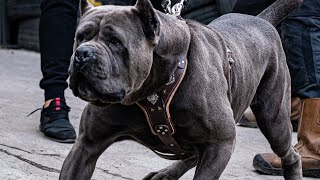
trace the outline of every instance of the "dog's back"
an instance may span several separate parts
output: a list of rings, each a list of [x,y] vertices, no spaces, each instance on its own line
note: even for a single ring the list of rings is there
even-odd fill
[[[238,94],[231,99],[235,119],[237,120],[241,117],[243,112],[252,100],[261,80],[266,72],[279,66],[283,67],[287,72],[285,56],[280,38],[276,29],[268,22],[260,18],[254,16],[239,14],[227,14],[217,19],[208,25],[209,27],[220,34],[226,42],[227,46],[231,51],[235,63],[231,65],[232,69],[232,82],[231,86],[232,94]],[[243,93],[236,93],[241,92]]]
[[[244,96],[241,98],[237,97],[232,99],[232,106],[235,114],[234,115],[236,120],[241,117],[242,113],[245,109],[244,104],[249,105],[254,97],[248,97],[248,94],[254,94],[258,87],[261,80],[267,71],[272,71],[280,66],[288,74],[285,57],[279,35],[277,31],[274,27],[279,23],[292,11],[299,6],[303,2],[300,0],[278,0],[263,11],[263,12],[256,16],[233,13],[222,16],[209,24],[208,27],[221,34],[226,41],[227,45],[231,50],[236,62],[232,68],[233,73],[238,75],[234,76],[233,75],[232,88],[233,93],[241,91],[244,93],[239,96]],[[287,74],[285,78],[290,78]],[[243,92],[244,88],[247,92]]]

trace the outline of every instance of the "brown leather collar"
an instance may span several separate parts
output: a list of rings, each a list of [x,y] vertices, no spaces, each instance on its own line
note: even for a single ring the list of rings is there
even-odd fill
[[[187,63],[188,63],[186,58],[181,58],[177,67],[169,82],[159,91],[147,97],[147,99],[138,102],[137,105],[143,110],[152,133],[157,136],[158,136],[161,141],[167,146],[169,150],[177,156],[183,158],[186,154],[172,136],[176,131],[170,115],[169,107],[172,99],[175,93],[182,81],[186,72],[187,67]],[[171,158],[167,155],[161,155],[167,157]],[[154,152],[160,155],[162,153]]]
[[[172,99],[175,93],[182,81],[186,72],[188,63],[186,58],[184,58],[179,60],[179,64],[177,68],[171,78],[170,82],[166,84],[164,88],[157,92],[147,97],[147,99],[138,102],[137,105],[143,110],[152,133],[158,137],[168,148],[175,155],[170,155],[159,152],[153,150],[155,153],[164,158],[170,159],[174,159],[178,158],[183,159],[190,157],[190,154],[186,153],[179,145],[172,136],[176,131],[170,115],[169,107]],[[230,49],[227,46],[227,52],[228,68],[227,72],[228,90],[228,94],[229,100],[231,100],[232,72],[231,66],[234,62],[233,55]]]

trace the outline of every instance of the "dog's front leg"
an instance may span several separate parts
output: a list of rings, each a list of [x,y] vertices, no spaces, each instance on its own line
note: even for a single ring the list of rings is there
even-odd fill
[[[110,118],[104,113],[108,111],[108,109],[102,109],[104,108],[95,107],[89,104],[83,111],[80,123],[79,137],[66,158],[63,164],[59,179],[62,180],[89,180],[92,175],[96,165],[96,162],[99,157],[116,139],[115,134],[112,130],[107,121],[108,119],[110,122]]]
[[[152,172],[147,175],[143,180],[153,180],[174,179],[178,179],[189,170],[195,166],[198,160],[198,156],[194,156],[184,160],[180,160],[165,168],[161,170],[156,172]]]
[[[228,138],[223,140],[222,139],[215,142],[207,145],[202,148],[201,147],[202,151],[197,165],[195,176],[194,175],[194,180],[208,180],[219,179],[219,178],[227,165],[230,159],[232,153],[234,149],[235,141],[235,132],[232,132],[232,134],[229,134]]]
[[[80,136],[76,143],[74,145],[71,151],[70,151],[63,164],[59,179],[62,180],[89,180],[91,177],[95,168],[96,162],[98,158],[101,154],[107,147],[107,146],[111,145],[113,141],[107,141],[109,142],[101,141],[88,141],[85,136]]]

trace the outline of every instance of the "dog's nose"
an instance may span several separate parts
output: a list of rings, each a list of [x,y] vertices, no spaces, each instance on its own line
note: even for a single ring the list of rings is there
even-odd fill
[[[79,47],[76,51],[75,54],[74,63],[77,68],[80,68],[85,64],[92,60],[94,56],[94,52],[92,48],[85,46],[81,46],[83,47]]]

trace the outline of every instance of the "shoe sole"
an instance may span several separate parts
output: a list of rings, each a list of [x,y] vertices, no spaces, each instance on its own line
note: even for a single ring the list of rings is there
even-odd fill
[[[254,160],[253,161],[253,166],[258,172],[269,175],[282,176],[283,176],[283,174],[282,169],[278,168],[269,168],[258,162]]]
[[[45,134],[41,127],[41,126],[40,124],[39,129],[43,134],[44,134],[46,138],[56,142],[63,143],[75,143],[76,139],[67,139],[63,140],[54,138],[46,135]]]
[[[61,143],[71,143],[69,144],[74,143],[75,143],[75,139],[71,139],[61,140],[46,136],[47,138],[53,141]]]
[[[282,169],[278,168],[269,168],[258,162],[254,160],[253,163],[253,167],[259,172],[267,175],[282,176],[283,176],[283,172]],[[311,177],[320,178],[320,169],[304,169],[303,172],[303,176],[306,177]]]

